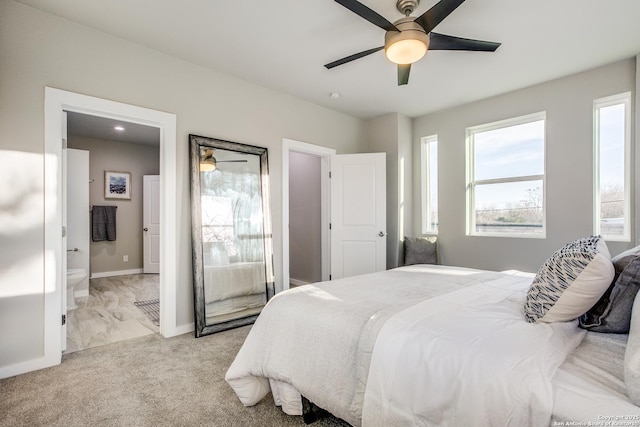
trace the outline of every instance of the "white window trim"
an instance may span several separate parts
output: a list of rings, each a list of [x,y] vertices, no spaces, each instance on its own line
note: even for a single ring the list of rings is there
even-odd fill
[[[484,124],[468,127],[466,130],[466,235],[471,236],[494,237],[546,239],[546,233],[546,173],[546,111],[526,115]],[[544,161],[544,172],[540,175],[535,175],[503,178],[479,180],[474,180],[474,161],[475,157],[474,144],[474,134],[523,124],[543,120],[545,124],[543,155]],[[538,233],[498,233],[476,232],[476,226],[475,203],[475,187],[478,185],[529,181],[532,180],[542,180],[543,197],[542,212],[543,217],[542,224],[542,232]]]
[[[429,147],[431,143],[438,143],[438,139],[437,135],[432,135],[421,138],[421,187],[422,209],[422,234],[427,235],[438,235],[438,229],[433,229],[430,224],[432,223],[431,218],[431,166],[431,155],[429,151]]]
[[[608,241],[616,241],[627,242],[631,241],[631,180],[630,176],[631,166],[631,92],[626,92],[593,100],[593,125],[594,169],[594,185],[593,189],[594,193],[594,234],[602,234],[600,226],[601,218],[600,171],[600,151],[599,128],[599,109],[615,105],[623,104],[625,109],[624,138],[624,186],[625,190],[624,217],[624,231],[623,236],[603,235],[604,239]]]

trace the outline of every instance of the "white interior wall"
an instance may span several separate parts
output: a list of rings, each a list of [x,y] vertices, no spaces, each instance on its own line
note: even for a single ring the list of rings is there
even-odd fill
[[[0,340],[0,367],[43,356],[44,262],[43,238],[44,168],[44,88],[47,86],[177,114],[177,159],[177,254],[178,286],[175,304],[177,326],[193,323],[193,300],[191,276],[191,261],[188,138],[190,133],[267,147],[269,151],[275,268],[277,290],[281,290],[281,143],[283,136],[337,149],[341,154],[366,151],[362,121],[256,85],[173,58],[161,53],[49,15],[9,0],[0,0],[0,156],[5,167],[0,167],[0,190],[3,195],[0,231]]]
[[[593,99],[636,89],[635,59],[630,59],[599,68],[469,104],[416,118],[413,124],[413,163],[415,171],[420,169],[420,137],[438,134],[439,168],[439,250],[443,263],[494,270],[517,269],[535,272],[549,255],[569,241],[593,233]],[[546,210],[547,226],[546,239],[465,236],[465,131],[467,127],[523,115],[546,110]],[[415,230],[420,230],[420,173],[413,176],[413,218]],[[614,254],[632,246],[633,242],[609,242],[609,249]]]

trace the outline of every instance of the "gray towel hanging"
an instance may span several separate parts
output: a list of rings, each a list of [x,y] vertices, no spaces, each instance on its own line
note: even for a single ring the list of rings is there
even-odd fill
[[[108,241],[116,241],[116,212],[117,206],[95,206],[94,204],[92,211],[92,239],[94,242],[107,240]]]

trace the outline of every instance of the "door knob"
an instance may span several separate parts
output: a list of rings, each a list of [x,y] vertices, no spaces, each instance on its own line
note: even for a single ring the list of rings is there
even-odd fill
[[[146,232],[148,231],[148,228],[147,229],[146,227],[142,229]]]
[[[383,237],[387,235],[387,233],[385,233],[381,231],[380,231],[378,235],[379,237]]]

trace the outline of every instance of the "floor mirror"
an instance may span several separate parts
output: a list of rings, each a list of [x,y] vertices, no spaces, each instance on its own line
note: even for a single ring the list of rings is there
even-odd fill
[[[268,161],[266,148],[254,146],[190,134],[190,156],[193,270],[195,333],[197,337],[248,324],[253,323],[264,306],[275,292],[273,266],[270,209]]]

